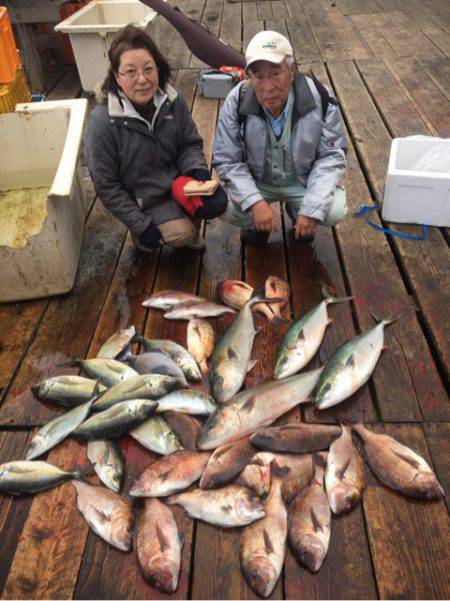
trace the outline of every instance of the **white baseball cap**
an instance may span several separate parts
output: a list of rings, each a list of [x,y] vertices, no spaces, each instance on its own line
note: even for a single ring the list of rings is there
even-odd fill
[[[246,59],[246,71],[252,63],[259,61],[267,61],[272,63],[279,64],[288,56],[293,56],[293,50],[291,45],[287,38],[278,32],[270,31],[262,31],[255,35],[250,41],[247,47],[245,55]]]

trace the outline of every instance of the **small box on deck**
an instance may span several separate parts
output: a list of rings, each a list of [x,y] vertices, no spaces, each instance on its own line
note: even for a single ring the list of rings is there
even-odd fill
[[[239,79],[231,74],[213,70],[211,71],[200,71],[197,82],[199,91],[205,98],[225,99],[228,94],[239,81]]]
[[[401,223],[420,224],[443,227],[450,226],[450,139],[435,138],[424,136],[414,136],[407,138],[397,138],[392,141],[382,214],[384,220]]]

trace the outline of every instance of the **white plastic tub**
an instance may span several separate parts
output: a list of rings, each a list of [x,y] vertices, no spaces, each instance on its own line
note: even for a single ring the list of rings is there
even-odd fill
[[[432,147],[437,145],[448,150],[450,146],[450,140],[418,136],[416,137],[394,139],[392,143],[383,205],[382,216],[386,221],[437,226],[450,226],[450,172],[438,171],[424,171],[414,170],[414,166]]]
[[[81,99],[59,107],[51,106],[58,103],[36,103],[36,109],[25,106],[22,111],[0,115],[0,138],[2,142],[2,151],[0,155],[0,302],[6,302],[48,296],[67,292],[72,288],[76,274],[84,228],[85,208],[80,179],[81,173],[80,156],[82,132],[87,108],[87,100]]]
[[[83,89],[87,92],[93,92],[97,83],[105,78],[109,67],[108,52],[117,31],[127,24],[133,24],[145,29],[156,43],[159,44],[158,31],[159,16],[155,11],[137,0],[94,0],[82,9],[75,13],[55,27],[55,31],[59,31],[69,34]]]

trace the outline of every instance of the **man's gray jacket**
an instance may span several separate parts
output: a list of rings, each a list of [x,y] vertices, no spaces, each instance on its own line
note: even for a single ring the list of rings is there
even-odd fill
[[[121,98],[110,92],[98,105],[90,115],[84,139],[84,146],[89,170],[97,195],[106,207],[138,237],[152,221],[156,226],[170,220],[185,217],[184,212],[171,196],[171,187],[175,178],[197,168],[207,169],[202,148],[203,144],[185,101],[174,88],[168,86],[165,94],[160,89],[154,98],[156,109],[151,125],[140,116],[125,96]]]
[[[312,79],[297,72],[293,83],[294,101],[292,120],[292,156],[297,177],[306,190],[299,214],[323,221],[330,207],[336,185],[346,165],[345,153],[346,149],[342,120],[338,106],[330,101],[324,123],[322,119],[322,107],[321,98]],[[245,212],[263,197],[257,188],[263,177],[266,136],[266,123],[265,114],[251,85],[243,96],[240,109],[242,117],[240,122],[237,115],[239,90],[242,83],[233,89],[227,97],[219,117],[213,148],[213,164],[220,179],[224,182],[228,196]],[[334,99],[331,90],[327,88],[331,98]]]

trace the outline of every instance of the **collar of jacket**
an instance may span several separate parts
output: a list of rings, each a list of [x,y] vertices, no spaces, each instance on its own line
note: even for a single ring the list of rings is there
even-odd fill
[[[293,84],[294,96],[294,102],[292,118],[292,127],[297,122],[299,118],[305,115],[316,107],[316,103],[310,89],[305,76],[297,71],[295,75]],[[258,102],[253,87],[250,85],[246,93],[240,108],[240,113],[244,115],[254,115],[266,118],[262,107]]]
[[[121,118],[130,117],[142,120],[143,122],[148,123],[137,112],[124,94],[120,99],[116,94],[108,92],[107,102],[108,102],[108,115],[113,118],[116,117]],[[159,88],[154,97],[154,102],[158,113],[166,98],[171,103],[177,98],[178,94],[174,88],[168,84],[165,93]]]

